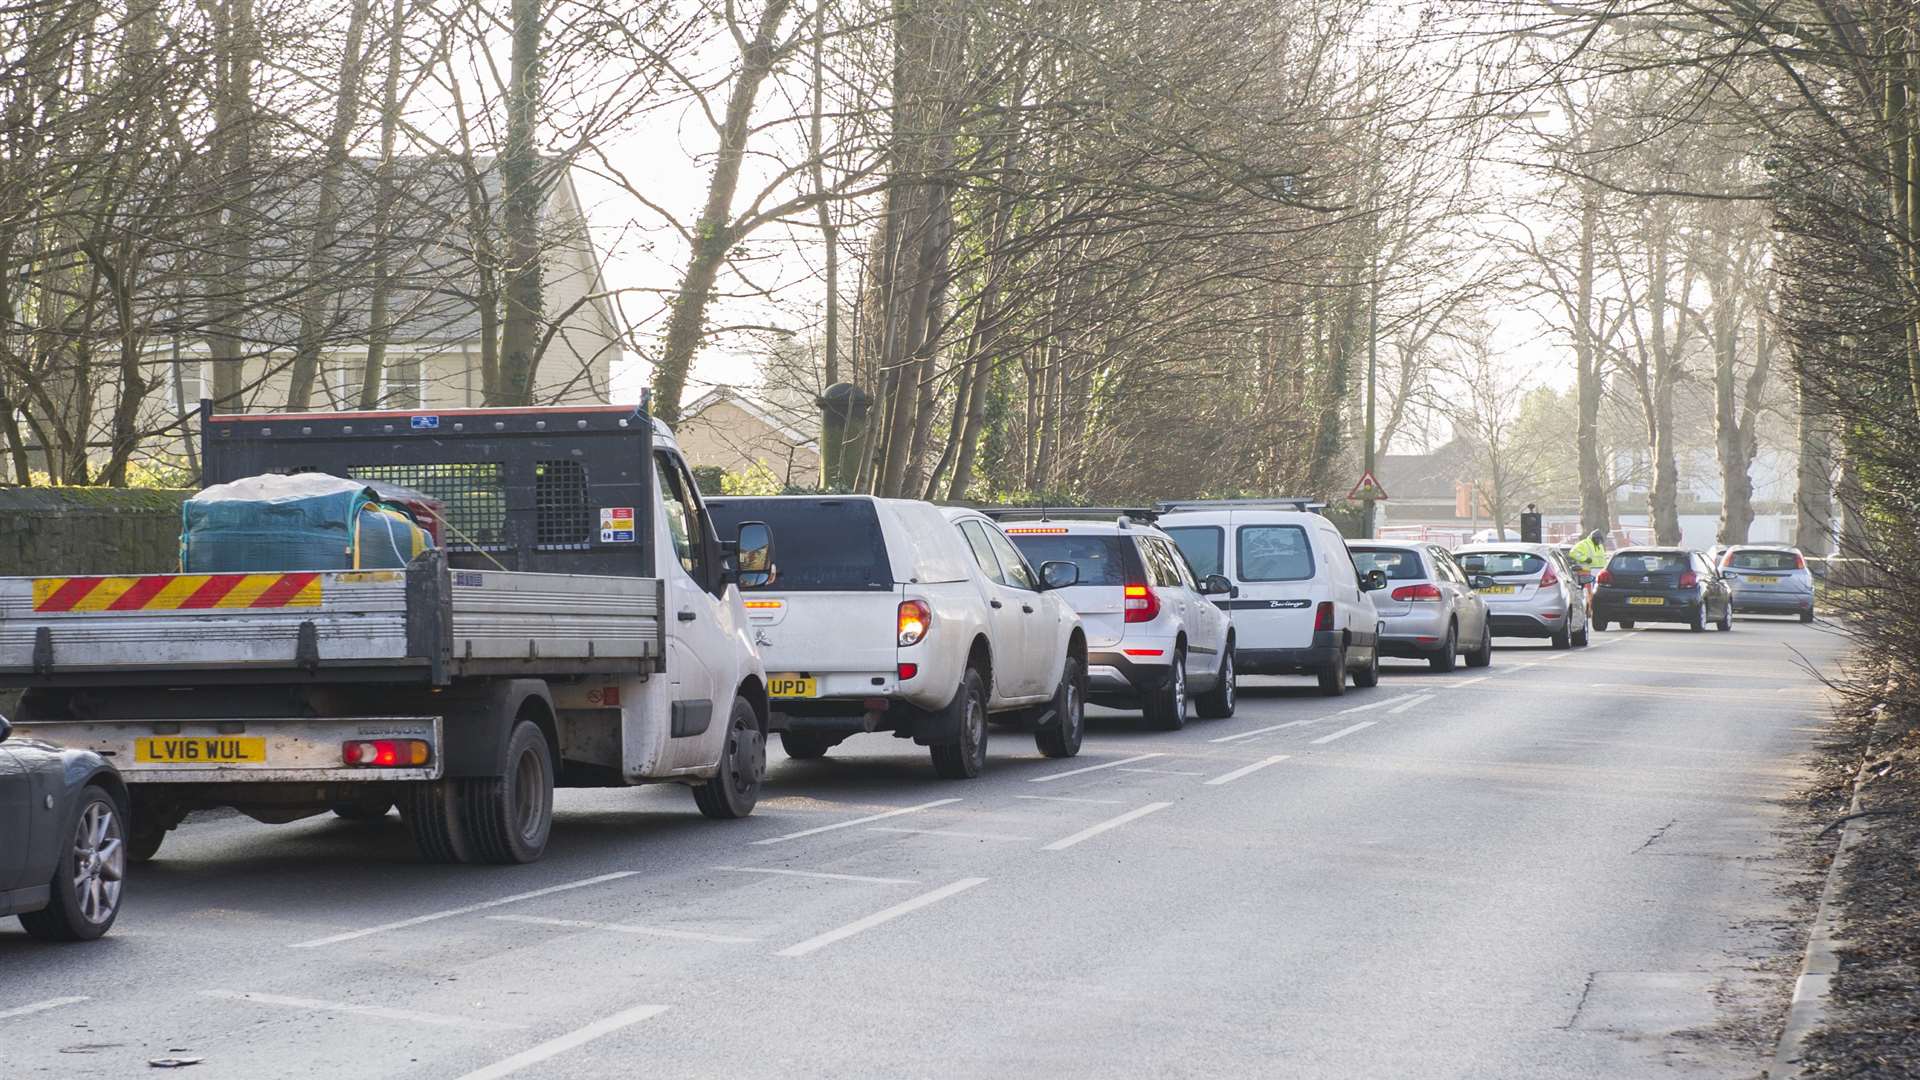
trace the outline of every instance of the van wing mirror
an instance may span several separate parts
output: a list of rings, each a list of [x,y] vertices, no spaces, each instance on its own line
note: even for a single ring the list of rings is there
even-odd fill
[[[771,583],[774,575],[774,543],[770,527],[763,522],[749,521],[739,525],[734,555],[734,570],[738,584],[743,589],[763,587]]]
[[[1078,584],[1080,573],[1078,565],[1070,560],[1050,560],[1042,563],[1040,573],[1045,588],[1050,590],[1068,587]]]
[[[1362,588],[1366,591],[1377,591],[1387,588],[1388,579],[1384,570],[1376,568],[1366,572],[1362,577]]]

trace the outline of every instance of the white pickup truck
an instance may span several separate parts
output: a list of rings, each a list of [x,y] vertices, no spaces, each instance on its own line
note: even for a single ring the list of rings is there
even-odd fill
[[[15,718],[20,734],[110,754],[133,794],[131,855],[152,858],[168,830],[194,809],[229,805],[270,824],[331,810],[346,817],[384,816],[397,803],[423,857],[442,862],[524,863],[539,858],[550,840],[555,786],[600,787],[663,781],[687,785],[708,817],[743,817],[757,803],[769,716],[765,679],[740,602],[736,566],[766,566],[772,535],[755,522],[720,540],[671,435],[642,406],[215,416],[202,406],[204,480],[209,485],[258,474],[315,471],[418,491],[441,505],[445,544],[398,570],[0,578],[0,686],[26,688]]]
[[[976,777],[984,767],[989,722],[1030,729],[1042,753],[1062,758],[1078,753],[1084,729],[1086,638],[1078,616],[1054,591],[1077,581],[1078,568],[1067,562],[1046,564],[1038,575],[990,519],[969,510],[864,495],[715,498],[713,511],[723,527],[753,521],[769,525],[782,539],[775,578],[746,592],[746,608],[769,675],[774,725],[790,758],[817,758],[851,735],[884,730],[928,747],[937,775],[957,779]]]

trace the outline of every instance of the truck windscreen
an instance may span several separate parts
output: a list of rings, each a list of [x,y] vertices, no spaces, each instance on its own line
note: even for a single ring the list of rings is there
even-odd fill
[[[775,579],[764,588],[769,591],[840,591],[891,590],[895,584],[884,538],[873,504],[867,500],[805,497],[770,497],[762,498],[721,498],[708,501],[719,537],[731,539],[743,521],[761,521],[770,526],[775,540]]]

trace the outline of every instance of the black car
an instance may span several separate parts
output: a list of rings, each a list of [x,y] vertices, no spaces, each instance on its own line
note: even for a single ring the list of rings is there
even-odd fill
[[[1673,547],[1637,547],[1618,550],[1596,578],[1591,603],[1592,627],[1604,631],[1611,621],[1631,630],[1637,623],[1680,623],[1702,632],[1710,622],[1723,632],[1732,629],[1732,595],[1729,585],[1703,555],[1689,549]]]
[[[119,912],[127,863],[127,791],[117,771],[106,759],[90,751],[66,749],[32,739],[10,739],[12,724],[0,715],[0,916],[16,914],[31,936],[50,941],[91,940],[107,932]]]

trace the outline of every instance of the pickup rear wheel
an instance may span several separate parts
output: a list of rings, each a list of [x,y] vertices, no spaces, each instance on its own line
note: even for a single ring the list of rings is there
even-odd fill
[[[982,678],[974,668],[968,668],[950,709],[956,710],[957,741],[930,746],[930,755],[936,775],[945,779],[969,779],[977,777],[984,768],[988,735],[986,695]]]
[[[508,740],[505,775],[494,778],[460,780],[459,823],[473,845],[470,861],[498,864],[530,863],[540,858],[547,844],[552,824],[554,773],[551,752],[544,734],[535,723],[523,719],[516,723]]]
[[[696,803],[702,814],[710,818],[724,820],[742,818],[751,813],[756,804],[765,767],[765,740],[752,704],[736,696],[729,718],[726,740],[715,776],[693,789]]]
[[[837,742],[829,737],[808,733],[789,730],[780,732],[783,750],[788,758],[800,760],[811,760],[823,757]]]
[[[1067,758],[1076,755],[1080,750],[1084,733],[1084,672],[1078,658],[1068,657],[1062,676],[1051,704],[1052,718],[1035,732],[1036,746],[1046,757]]]

